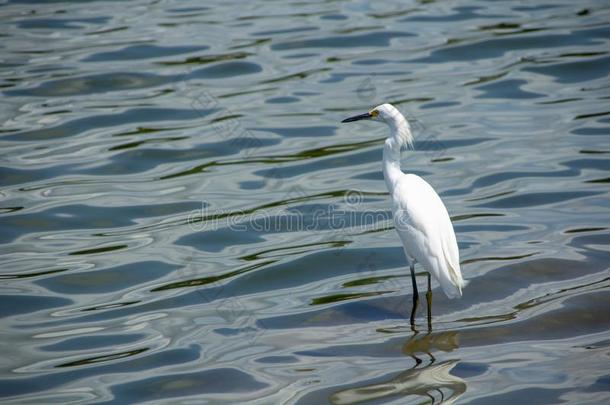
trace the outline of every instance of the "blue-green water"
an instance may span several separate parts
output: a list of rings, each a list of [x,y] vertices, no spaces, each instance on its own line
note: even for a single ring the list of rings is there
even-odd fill
[[[107,1],[14,1],[0,2],[0,151],[1,403],[313,403],[599,404],[610,401],[610,199],[608,193],[610,162],[610,5],[602,1],[283,2]],[[425,328],[425,305],[419,309],[416,332],[407,325],[412,291],[401,246],[389,219],[390,204],[381,173],[381,147],[387,128],[369,123],[340,125],[342,119],[392,101],[412,121],[416,148],[403,156],[403,169],[423,176],[438,190],[451,213],[460,247],[463,274],[470,282],[461,300],[450,301],[435,287],[432,332]]]

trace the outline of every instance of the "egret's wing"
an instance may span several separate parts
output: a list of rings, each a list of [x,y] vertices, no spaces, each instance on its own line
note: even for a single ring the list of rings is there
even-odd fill
[[[403,175],[397,183],[392,194],[394,208],[396,229],[402,240],[408,254],[412,256],[419,262],[439,281],[446,294],[450,297],[461,296],[461,289],[464,284],[461,274],[459,263],[459,253],[456,239],[449,215],[441,199],[431,186],[420,177],[413,175]]]
[[[437,218],[440,230],[438,234],[441,239],[443,251],[448,264],[453,270],[457,272],[461,279],[459,257],[459,252],[456,237],[450,217],[445,206],[439,196],[432,190],[434,193],[439,206],[439,211],[442,207],[445,215],[438,215]]]
[[[442,248],[447,265],[447,269],[450,277],[454,285],[458,288],[459,296],[461,296],[461,289],[465,286],[465,282],[462,277],[460,268],[459,257],[459,251],[453,227],[451,223],[449,215],[447,213],[447,220],[441,223],[442,230],[440,235],[442,243]]]

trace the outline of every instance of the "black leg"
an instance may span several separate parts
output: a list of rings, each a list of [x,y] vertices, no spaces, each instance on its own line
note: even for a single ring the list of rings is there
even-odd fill
[[[427,279],[428,289],[426,295],[427,302],[428,308],[427,316],[428,318],[428,328],[430,332],[432,328],[432,326],[431,328],[432,322],[432,309],[431,311],[432,301],[431,281],[431,277],[430,273],[427,273]]]
[[[419,298],[417,286],[415,275],[414,264],[411,264],[410,267],[411,276],[413,291],[413,303],[410,320],[411,325],[415,325],[415,315],[419,301]]]

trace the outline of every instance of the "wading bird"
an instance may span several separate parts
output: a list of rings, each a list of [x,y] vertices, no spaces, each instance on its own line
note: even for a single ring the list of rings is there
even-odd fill
[[[446,295],[450,298],[461,297],[465,283],[460,272],[459,252],[453,227],[447,210],[439,196],[425,180],[416,175],[402,173],[400,166],[401,146],[412,146],[413,139],[408,122],[402,114],[391,104],[383,104],[366,113],[344,119],[343,123],[361,120],[371,120],[383,122],[389,126],[390,134],[385,141],[383,152],[383,171],[385,182],[392,200],[392,209],[395,228],[402,242],[410,270],[413,289],[413,304],[410,319],[411,325],[415,326],[415,315],[419,299],[414,267],[415,263],[419,262],[427,272],[428,291],[426,295],[428,307],[428,328],[431,329],[431,306],[432,302],[431,275],[439,282]]]

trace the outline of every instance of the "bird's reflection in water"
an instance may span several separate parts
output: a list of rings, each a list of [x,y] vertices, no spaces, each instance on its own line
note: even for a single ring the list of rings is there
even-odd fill
[[[432,354],[434,350],[450,352],[458,347],[458,332],[453,332],[430,333],[423,335],[416,333],[404,344],[402,351],[416,361],[416,365],[412,368],[399,374],[390,380],[348,389],[336,392],[331,395],[330,400],[333,404],[351,404],[380,399],[386,397],[420,396],[432,401],[431,404],[451,404],[459,398],[467,389],[467,385],[464,380],[449,373],[460,360],[455,359],[438,362]],[[430,360],[426,365],[421,358],[425,356]]]
[[[459,347],[458,332],[456,331],[450,331],[435,333],[420,334],[416,331],[403,345],[402,352],[408,355],[414,359],[417,367],[423,362],[422,355],[426,355],[430,360],[429,364],[433,364],[436,360],[432,353],[432,351],[438,350],[446,352],[450,352]]]

